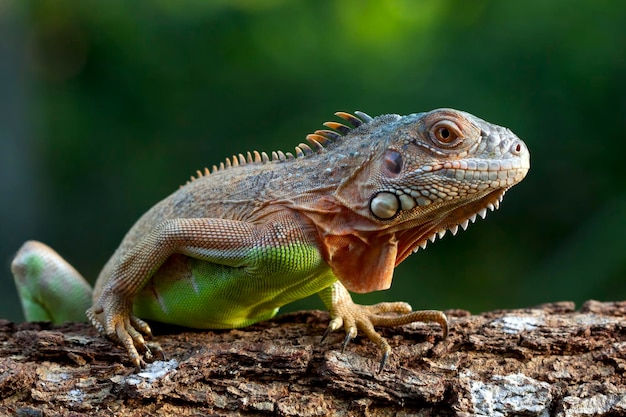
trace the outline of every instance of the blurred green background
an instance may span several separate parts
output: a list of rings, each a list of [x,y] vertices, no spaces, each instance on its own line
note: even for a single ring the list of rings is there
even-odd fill
[[[478,312],[492,309],[522,307],[559,300],[626,300],[626,34],[626,1],[529,0],[524,2],[440,0],[341,1],[120,1],[55,1],[0,1],[0,286],[0,317],[21,321],[22,317],[9,268],[11,258],[24,240],[34,238],[48,243],[92,281],[130,226],[150,206],[176,189],[197,169],[222,161],[225,156],[248,150],[290,150],[337,110],[405,114],[452,106],[508,127],[525,140],[531,150],[532,168],[526,180],[508,193],[500,210],[453,238],[449,236],[408,259],[397,270],[391,290],[357,297],[361,302],[407,300],[416,308],[460,308]],[[292,305],[290,309],[322,307],[314,297]]]

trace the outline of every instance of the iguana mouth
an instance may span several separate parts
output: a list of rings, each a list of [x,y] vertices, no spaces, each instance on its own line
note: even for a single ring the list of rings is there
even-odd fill
[[[421,249],[426,249],[428,242],[433,242],[444,237],[449,231],[454,237],[460,228],[466,230],[470,223],[474,223],[478,217],[484,219],[489,211],[494,211],[498,209],[508,188],[492,191],[474,202],[466,205],[454,208],[444,216],[427,223],[420,227],[397,232],[397,237],[399,241],[398,248],[398,255],[396,261],[396,265],[398,264],[412,253],[416,253]]]

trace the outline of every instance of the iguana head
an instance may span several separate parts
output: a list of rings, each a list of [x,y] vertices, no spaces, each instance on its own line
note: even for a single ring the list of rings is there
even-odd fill
[[[365,123],[356,129],[349,131],[344,128],[340,144],[329,152],[344,152],[351,147],[358,150],[359,165],[352,168],[330,199],[324,202],[333,214],[326,217],[317,216],[315,221],[327,251],[327,261],[345,286],[351,291],[364,292],[389,288],[394,267],[410,254],[449,231],[455,234],[459,226],[464,229],[479,216],[484,218],[488,210],[497,209],[505,191],[525,178],[530,166],[530,159],[526,144],[508,129],[489,123],[470,114],[452,109],[438,109],[428,112],[405,116],[387,115],[372,119],[362,113],[357,113]],[[356,126],[360,124],[356,117],[343,113],[337,114]],[[341,126],[330,124],[334,128]]]

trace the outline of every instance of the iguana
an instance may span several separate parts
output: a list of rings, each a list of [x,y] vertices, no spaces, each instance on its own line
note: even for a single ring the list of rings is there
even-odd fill
[[[212,168],[201,171],[181,188],[151,208],[134,224],[101,272],[93,290],[77,272],[49,247],[33,240],[24,244],[11,266],[28,320],[80,320],[86,317],[103,334],[124,346],[136,367],[143,365],[143,355],[151,354],[143,335],[151,336],[150,326],[140,318],[202,329],[238,328],[273,317],[284,304],[318,293],[330,311],[331,319],[326,333],[345,327],[344,346],[361,331],[382,349],[381,370],[392,348],[373,326],[395,326],[418,321],[439,323],[447,335],[447,318],[441,311],[411,311],[410,305],[400,302],[363,306],[353,303],[348,291],[362,293],[386,289],[391,285],[394,268],[412,253],[449,232],[453,233],[498,207],[506,190],[523,179],[530,167],[527,146],[507,128],[496,126],[469,114],[451,109],[436,110],[404,116],[390,114],[373,118],[362,112],[335,114],[346,123],[328,122],[295,148],[295,155],[280,152],[239,154]]]

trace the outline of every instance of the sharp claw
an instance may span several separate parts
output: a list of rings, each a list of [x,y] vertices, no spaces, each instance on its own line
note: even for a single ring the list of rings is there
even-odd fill
[[[332,333],[333,329],[331,329],[330,324],[326,329],[320,341],[320,343],[323,343],[326,338]]]
[[[153,345],[153,351],[155,352],[155,356],[160,360],[165,361],[166,359],[165,353],[164,352],[162,348],[158,345]]]
[[[378,370],[378,374],[380,374],[384,368],[389,356],[389,351],[384,351],[382,357],[380,361],[379,369]]]
[[[345,350],[345,349],[350,341],[352,340],[352,337],[350,333],[346,333],[346,338],[345,336],[344,341],[342,345],[342,354]]]
[[[145,363],[142,358],[138,354],[134,354],[128,351],[128,349],[127,349],[129,357],[130,360],[137,369],[141,369],[145,367]]]

